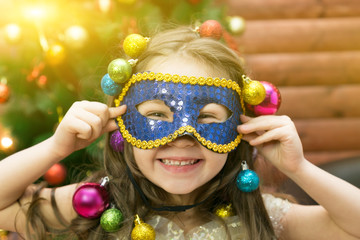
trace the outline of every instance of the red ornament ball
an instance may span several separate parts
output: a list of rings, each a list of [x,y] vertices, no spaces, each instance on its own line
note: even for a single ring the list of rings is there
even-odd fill
[[[55,163],[44,175],[44,179],[51,185],[58,185],[62,184],[65,180],[66,176],[66,169],[64,165],[60,163]]]
[[[9,98],[10,94],[10,90],[8,86],[6,84],[2,83],[0,83],[0,103],[2,103],[6,102]]]
[[[221,24],[218,21],[214,20],[207,20],[200,26],[199,31],[201,37],[209,37],[218,40],[222,37],[223,32]]]

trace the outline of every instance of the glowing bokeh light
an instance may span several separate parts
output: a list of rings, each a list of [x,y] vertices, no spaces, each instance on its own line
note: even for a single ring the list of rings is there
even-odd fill
[[[111,7],[111,0],[99,0],[98,2],[100,10],[101,11],[105,13],[109,11]]]
[[[21,37],[21,28],[16,24],[7,24],[4,29],[5,31],[5,35],[8,41],[13,42],[15,42],[14,43],[19,41]]]
[[[9,137],[2,137],[1,140],[1,146],[5,149],[10,148],[13,144],[13,140]]]

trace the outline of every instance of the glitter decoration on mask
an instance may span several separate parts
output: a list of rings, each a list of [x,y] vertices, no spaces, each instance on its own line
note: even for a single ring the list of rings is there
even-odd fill
[[[240,115],[244,113],[244,104],[241,95],[241,88],[235,81],[217,78],[191,77],[149,72],[133,74],[131,79],[127,82],[118,98],[114,100],[116,106],[123,104],[127,105],[127,110],[125,114],[117,118],[118,125],[121,133],[127,141],[138,148],[145,149],[149,149],[163,145],[173,141],[180,136],[189,135],[193,137],[200,143],[207,148],[215,152],[222,153],[226,153],[234,150],[241,141],[242,135],[237,132],[236,127],[241,124]],[[171,110],[174,114],[174,120],[171,122],[160,120],[150,119],[140,114],[137,109],[137,105],[147,101],[155,99],[163,101]],[[215,103],[220,104],[228,108],[232,113],[230,117],[223,122],[217,123],[198,123],[198,117],[201,109],[209,103]]]

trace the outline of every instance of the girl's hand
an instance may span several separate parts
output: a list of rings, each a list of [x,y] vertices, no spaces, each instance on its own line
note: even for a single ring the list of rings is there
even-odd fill
[[[243,124],[238,127],[238,132],[244,134],[243,139],[249,142],[250,145],[255,146],[263,157],[268,160],[281,171],[289,174],[294,173],[305,160],[304,158],[302,145],[294,124],[288,116],[275,116],[271,115],[252,118],[242,115],[241,118]]]
[[[73,104],[64,117],[57,128],[55,133],[52,137],[55,152],[58,156],[65,157],[75,151],[83,148],[89,145],[104,133],[116,130],[117,126],[114,118],[125,113],[126,109],[126,105],[114,108],[109,107],[106,105],[98,102],[80,101]]]

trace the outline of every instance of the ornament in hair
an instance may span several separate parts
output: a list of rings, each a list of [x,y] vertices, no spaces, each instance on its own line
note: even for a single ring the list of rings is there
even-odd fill
[[[155,240],[156,234],[156,233],[152,226],[142,221],[138,214],[136,214],[134,222],[135,226],[133,229],[131,233],[131,239],[134,240]]]
[[[264,100],[259,104],[254,106],[252,105],[247,105],[248,109],[256,116],[265,115],[271,115],[276,113],[280,107],[281,103],[281,96],[280,92],[277,87],[270,83],[265,81],[260,81],[260,82],[265,88],[266,95]]]
[[[85,183],[79,187],[78,187],[73,196],[73,207],[76,212],[82,217],[92,219],[100,217],[100,216],[109,205],[109,196],[107,191],[104,186],[109,182],[109,177],[104,177],[101,181],[101,183]]]
[[[206,37],[213,38],[217,40],[220,40],[223,34],[223,30],[221,25],[218,21],[214,20],[208,20],[201,24],[201,25],[198,30],[201,37]]]
[[[234,216],[234,213],[231,202],[230,204],[224,204],[220,205],[217,207],[216,207],[214,211],[215,215],[216,215],[222,218],[228,218],[226,217]]]
[[[113,132],[110,138],[110,145],[115,152],[122,152],[124,149],[124,139],[122,135],[119,130],[115,130],[117,131]]]
[[[264,81],[256,81],[251,79],[245,75],[243,75],[243,88],[242,92],[244,100],[247,104],[247,108],[256,116],[264,115],[268,115],[275,114],[279,108],[281,103],[281,98],[280,91],[272,84],[268,82]]]
[[[119,230],[121,226],[124,219],[122,212],[118,209],[113,206],[112,207],[104,211],[102,215],[101,214],[100,223],[101,227],[107,232],[115,232]]]
[[[122,58],[117,58],[110,62],[108,66],[108,73],[102,78],[101,83],[101,87],[104,93],[108,95],[113,96],[117,95],[120,93],[124,83],[126,83],[130,78],[132,74],[132,68],[137,64],[137,59],[126,60]],[[138,57],[147,47],[148,38],[146,38],[138,34],[131,34],[124,39],[123,47],[124,51],[129,57],[134,58]]]
[[[236,180],[237,188],[243,192],[250,192],[254,191],[258,188],[260,180],[259,179],[258,175],[252,170],[250,170],[246,162],[247,161],[242,161],[241,166],[242,164],[242,170],[238,175]]]

